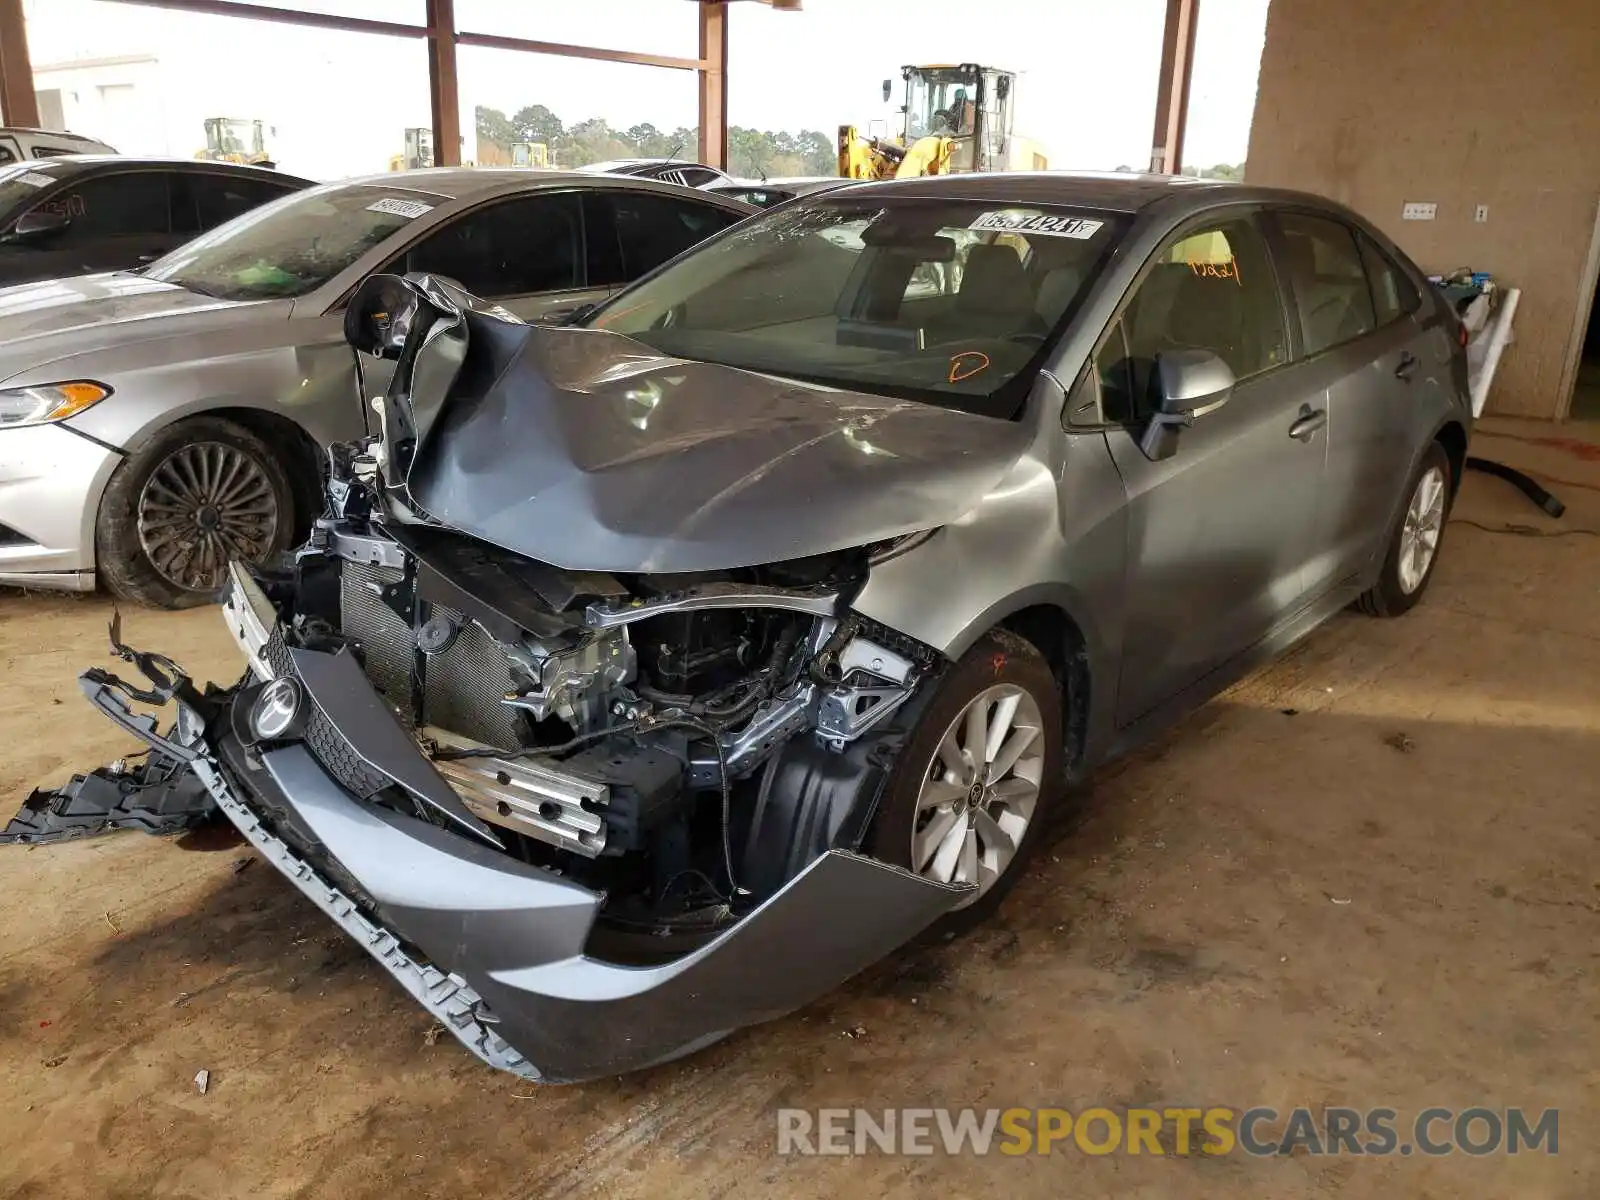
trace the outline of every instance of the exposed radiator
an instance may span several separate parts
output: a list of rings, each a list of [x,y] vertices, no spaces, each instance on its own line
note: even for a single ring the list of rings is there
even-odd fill
[[[435,604],[432,615],[450,617],[461,629],[450,648],[426,659],[423,714],[411,712],[411,674],[417,642],[412,627],[386,604],[379,592],[403,578],[400,570],[347,561],[341,568],[341,620],[343,632],[364,642],[367,678],[417,725],[433,725],[488,745],[510,749],[522,744],[521,722],[516,710],[500,702],[512,684],[509,661],[483,630],[451,610]]]
[[[447,615],[460,623],[460,632],[448,651],[428,657],[424,698],[425,722],[494,747],[510,749],[523,744],[518,710],[500,702],[512,685],[509,661],[488,635],[476,624],[462,622],[458,614],[435,604],[433,615]]]
[[[378,591],[400,582],[403,573],[397,569],[346,561],[341,566],[341,628],[345,634],[359,639],[363,643],[365,671],[370,681],[403,713],[415,718],[411,712],[410,677],[415,648],[411,626],[386,604]]]

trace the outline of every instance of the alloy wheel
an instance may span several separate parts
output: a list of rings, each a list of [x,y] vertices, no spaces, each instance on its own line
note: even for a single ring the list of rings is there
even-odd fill
[[[924,771],[912,833],[911,865],[919,875],[942,882],[975,883],[978,888],[960,907],[971,904],[991,888],[1008,869],[1033,818],[1039,796],[1046,742],[1039,705],[1025,689],[1011,684],[997,684],[979,693],[952,719]]]
[[[1406,595],[1416,592],[1426,578],[1433,561],[1444,523],[1446,485],[1442,471],[1435,465],[1429,468],[1419,480],[1407,509],[1401,532],[1400,548],[1397,563],[1398,583]]]
[[[220,588],[229,560],[261,561],[276,541],[281,518],[278,501],[265,468],[248,453],[220,442],[198,442],[176,449],[156,466],[142,488],[137,503],[137,530],[142,549],[157,572],[171,584],[193,591],[206,592]]]

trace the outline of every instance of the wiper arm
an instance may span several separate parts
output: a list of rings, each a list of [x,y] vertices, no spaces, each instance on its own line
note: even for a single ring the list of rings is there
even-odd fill
[[[173,283],[177,286],[208,298],[219,299],[228,298],[220,292],[186,281],[169,279],[165,282]]]

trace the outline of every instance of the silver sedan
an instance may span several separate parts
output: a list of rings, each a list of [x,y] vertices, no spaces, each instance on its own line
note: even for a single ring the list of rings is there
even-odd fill
[[[442,169],[370,177],[317,187],[255,211],[180,248],[142,271],[91,275],[0,290],[0,583],[88,591],[101,581],[123,599],[171,608],[212,597],[230,557],[259,563],[295,543],[321,508],[321,446],[361,434],[368,414],[360,400],[387,382],[387,365],[359,359],[342,338],[344,304],[357,283],[373,271],[425,271],[451,278],[527,320],[555,320],[590,305],[756,209],[732,199],[629,177],[511,170]]]

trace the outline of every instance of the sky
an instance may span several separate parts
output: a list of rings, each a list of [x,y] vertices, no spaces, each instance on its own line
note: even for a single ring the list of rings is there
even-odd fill
[[[893,118],[881,99],[881,80],[893,77],[899,104],[899,69],[904,63],[974,61],[1018,72],[1016,130],[1041,143],[1053,167],[1143,167],[1150,153],[1165,0],[805,0],[797,13],[744,2],[730,5],[729,117],[732,124],[792,132]],[[77,99],[73,124],[128,151],[190,154],[201,145],[203,115],[261,118],[279,132],[275,152],[284,167],[323,177],[381,168],[400,147],[405,126],[429,124],[423,43],[277,25],[86,0],[24,0],[39,86],[60,86]],[[478,103],[507,111],[542,103],[568,123],[599,116],[620,129],[645,120],[667,130],[696,123],[694,73],[466,47],[458,50],[464,124]],[[693,57],[697,51],[695,8],[684,0],[455,0],[459,29]],[[1207,166],[1245,158],[1268,0],[1205,0],[1201,5],[1186,163]],[[423,0],[274,0],[282,6],[409,22],[421,22]],[[76,61],[82,69],[48,71]]]

